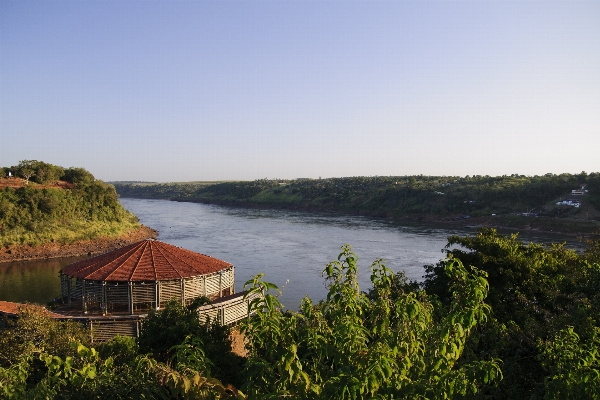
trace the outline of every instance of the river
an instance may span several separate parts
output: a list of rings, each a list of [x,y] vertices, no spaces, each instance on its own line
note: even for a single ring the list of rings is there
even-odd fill
[[[412,280],[422,280],[424,265],[435,263],[445,256],[442,252],[448,236],[454,234],[465,235],[474,233],[469,229],[443,229],[425,225],[401,225],[388,220],[356,216],[276,210],[243,209],[193,203],[121,198],[124,207],[138,216],[140,222],[159,231],[159,240],[230,262],[235,266],[236,291],[242,290],[245,282],[257,273],[265,273],[265,279],[283,288],[283,294],[280,299],[287,308],[297,309],[302,298],[307,295],[316,301],[325,297],[327,290],[321,274],[327,262],[337,258],[341,246],[346,243],[351,244],[359,259],[359,283],[362,290],[369,289],[370,265],[376,258],[384,258],[387,266],[395,272],[402,270]],[[20,302],[27,301],[43,304],[60,294],[58,272],[63,266],[82,258],[72,258],[0,264],[0,300]],[[520,236],[523,240],[538,242],[565,242],[572,247],[579,247],[577,239],[549,234],[527,233]]]

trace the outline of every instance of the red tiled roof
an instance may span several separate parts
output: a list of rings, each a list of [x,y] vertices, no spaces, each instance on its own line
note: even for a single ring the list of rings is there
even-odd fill
[[[11,315],[15,315],[19,312],[19,307],[23,305],[24,304],[19,303],[0,301],[0,313],[2,313]]]
[[[232,266],[230,263],[208,256],[200,254],[156,240],[148,239],[128,246],[68,265],[62,269],[62,273],[69,276],[86,280],[123,282],[132,281],[157,281],[177,279],[214,273]]]

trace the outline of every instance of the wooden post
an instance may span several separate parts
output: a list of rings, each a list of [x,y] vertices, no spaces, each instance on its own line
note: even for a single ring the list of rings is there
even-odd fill
[[[181,292],[181,303],[184,307],[185,305],[185,283],[183,278],[181,278],[180,285],[181,289],[180,294]]]
[[[219,296],[217,297],[222,297],[222,274],[223,276],[222,271],[223,270],[219,271]]]
[[[82,301],[82,310],[86,315],[87,313],[86,301],[85,288],[85,280],[82,280],[81,290],[82,292],[82,297],[81,295]]]
[[[248,298],[246,299],[247,309],[247,319],[249,322],[250,318],[250,299]]]
[[[157,281],[155,281],[155,309],[158,310],[160,306],[159,287],[159,282]]]
[[[67,288],[67,303],[70,309],[71,303],[71,277],[68,277]]]
[[[104,280],[102,283],[102,305],[103,315],[106,315],[107,311],[107,302],[106,287],[106,283]]]
[[[134,311],[133,296],[132,282],[128,282],[128,291],[129,309],[130,315],[133,315]]]

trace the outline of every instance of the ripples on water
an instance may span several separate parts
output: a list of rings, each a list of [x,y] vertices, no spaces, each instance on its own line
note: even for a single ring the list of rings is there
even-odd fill
[[[336,258],[342,245],[349,242],[359,257],[359,283],[363,289],[367,290],[370,276],[369,265],[377,257],[386,259],[388,267],[395,271],[404,269],[410,279],[421,279],[424,264],[436,262],[443,256],[440,251],[445,244],[448,232],[426,233],[392,226],[388,222],[364,218],[272,210],[241,209],[191,203],[182,203],[154,200],[120,199],[123,205],[138,216],[141,222],[158,230],[160,240],[201,253],[206,254],[228,261],[236,266],[236,290],[241,290],[245,281],[260,272],[265,273],[265,279],[285,288],[281,301],[291,308],[297,308],[302,297],[308,295],[315,300],[324,298],[326,290],[321,274],[327,262]]]
[[[341,245],[349,243],[359,258],[359,283],[362,290],[368,290],[370,283],[370,264],[377,258],[385,258],[387,267],[395,272],[403,270],[409,279],[422,281],[423,265],[435,263],[445,256],[442,252],[449,235],[473,233],[473,230],[450,230],[421,225],[401,226],[387,220],[355,216],[275,210],[232,208],[202,204],[125,198],[120,200],[125,208],[137,215],[142,223],[159,231],[159,240],[224,260],[235,265],[236,291],[242,291],[244,282],[258,273],[265,273],[265,279],[285,288],[281,300],[288,308],[295,309],[306,294],[315,301],[325,297],[327,291],[321,274],[327,262],[337,258]],[[1,277],[0,300],[44,302],[60,294],[58,272],[62,267],[56,261],[40,261],[39,265],[50,262],[52,267],[35,269],[45,276],[43,284],[37,284],[36,289],[27,291],[27,280],[19,278],[23,283],[16,286],[14,278]],[[537,236],[522,236],[527,241],[563,241],[560,237]],[[27,276],[35,282],[34,272],[22,272]],[[7,290],[15,295],[6,296]],[[56,287],[54,291],[46,290],[50,287]],[[0,263],[0,275],[3,267]]]
[[[324,298],[327,292],[321,274],[327,262],[337,258],[341,246],[346,243],[351,244],[359,259],[359,284],[364,291],[370,287],[370,264],[377,258],[385,258],[387,266],[395,272],[403,269],[409,279],[421,281],[424,273],[423,265],[435,263],[445,256],[442,251],[450,234],[472,234],[472,230],[449,230],[416,225],[412,226],[400,226],[387,220],[362,217],[280,210],[263,210],[225,207],[193,203],[185,203],[156,200],[121,199],[122,205],[139,217],[141,222],[159,231],[159,239],[172,244],[228,261],[236,267],[236,290],[242,290],[244,282],[259,272],[265,273],[265,279],[281,286],[286,285],[281,301],[289,308],[296,309],[301,299],[308,294],[314,301]]]

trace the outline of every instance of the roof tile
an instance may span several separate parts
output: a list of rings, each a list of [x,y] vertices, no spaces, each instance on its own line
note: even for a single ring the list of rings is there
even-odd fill
[[[63,274],[76,278],[88,280],[117,282],[138,281],[159,281],[184,278],[214,273],[232,266],[230,263],[205,255],[197,253],[153,239],[147,239],[137,243],[91,258],[68,265],[61,270]]]

